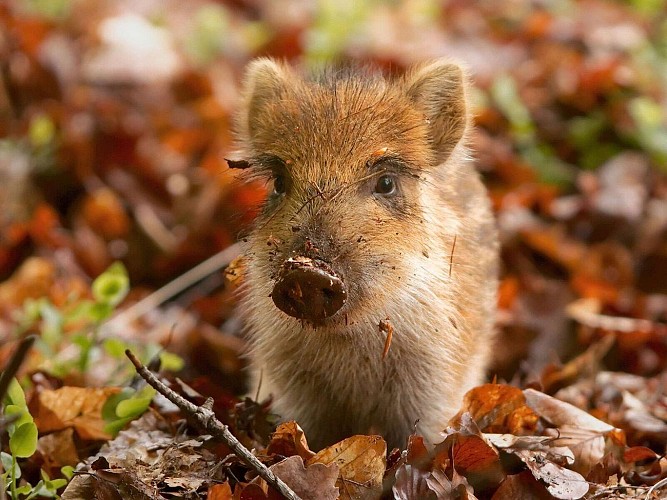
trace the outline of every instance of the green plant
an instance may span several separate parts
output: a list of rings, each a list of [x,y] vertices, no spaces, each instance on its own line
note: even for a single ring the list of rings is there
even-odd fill
[[[32,329],[36,329],[40,332],[35,345],[38,352],[42,355],[39,367],[55,376],[63,378],[73,375],[86,376],[91,366],[109,358],[117,360],[104,383],[108,385],[122,385],[133,376],[134,370],[125,360],[124,350],[130,349],[138,355],[140,359],[147,360],[160,355],[166,369],[177,370],[182,366],[182,360],[173,354],[162,352],[162,347],[156,344],[143,344],[109,336],[102,338],[99,333],[103,323],[110,318],[129,291],[129,280],[125,267],[119,263],[115,263],[93,281],[91,288],[91,298],[71,297],[65,305],[58,307],[47,298],[29,299],[25,302],[21,311],[15,316],[18,336]]]
[[[0,458],[4,472],[1,477],[3,486],[13,500],[20,498],[26,500],[37,497],[44,497],[55,498],[58,490],[67,484],[67,480],[62,478],[51,480],[42,469],[40,481],[34,486],[29,483],[19,484],[22,473],[17,458],[30,458],[35,452],[37,447],[38,431],[27,405],[24,392],[17,380],[13,379],[9,386],[5,399],[4,414],[6,421],[10,422],[7,426],[7,432],[9,436],[9,447],[10,453],[0,452]]]
[[[112,435],[115,435],[130,422],[143,414],[148,408],[157,391],[150,386],[147,385],[138,390],[130,387],[124,388],[121,392],[109,397],[102,410],[102,416],[107,422],[104,431]]]

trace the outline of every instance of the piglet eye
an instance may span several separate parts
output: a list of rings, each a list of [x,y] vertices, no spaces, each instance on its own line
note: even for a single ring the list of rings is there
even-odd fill
[[[286,191],[286,183],[285,179],[283,175],[277,174],[273,179],[273,194],[278,195],[283,195]]]
[[[390,175],[383,175],[378,178],[374,191],[374,192],[386,196],[394,194],[396,191],[396,183],[394,177]]]

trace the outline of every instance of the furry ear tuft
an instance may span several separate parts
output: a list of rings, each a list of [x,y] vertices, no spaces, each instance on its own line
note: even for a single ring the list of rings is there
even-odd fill
[[[429,122],[432,144],[440,162],[446,160],[465,133],[469,120],[466,102],[465,87],[467,83],[465,74],[461,67],[446,60],[441,59],[417,68],[405,76],[406,93],[424,113]]]
[[[252,139],[262,121],[265,111],[270,108],[272,103],[282,98],[288,88],[293,77],[288,67],[269,58],[260,58],[250,63],[246,71],[243,87],[244,111],[241,117],[240,125],[243,136]]]

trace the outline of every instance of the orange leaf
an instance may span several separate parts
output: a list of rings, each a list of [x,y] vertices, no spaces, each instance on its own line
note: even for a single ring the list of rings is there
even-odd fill
[[[305,460],[312,458],[316,454],[309,449],[305,435],[300,426],[295,421],[289,421],[280,424],[271,437],[267,450],[268,454],[281,455],[287,457],[294,455],[298,455]]]
[[[91,440],[107,440],[112,437],[104,431],[105,422],[101,415],[101,410],[108,397],[119,392],[120,388],[115,387],[95,388],[66,387],[55,390],[43,390],[38,397],[38,406],[35,416],[35,421],[40,432],[48,432],[73,427],[82,439]]]

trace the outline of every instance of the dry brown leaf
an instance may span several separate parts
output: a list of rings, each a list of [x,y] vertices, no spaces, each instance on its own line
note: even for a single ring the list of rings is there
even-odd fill
[[[575,270],[586,253],[587,249],[585,245],[574,239],[567,234],[564,227],[555,225],[543,228],[532,228],[521,231],[521,235],[526,244],[543,255],[571,271]]]
[[[206,500],[232,500],[233,498],[231,487],[228,481],[223,482],[225,483],[220,484],[216,484],[210,487],[207,493]]]
[[[29,298],[36,298],[48,296],[55,280],[56,276],[55,266],[49,261],[45,259],[37,257],[32,257],[27,259],[14,273],[10,279],[0,283],[0,304],[5,304],[19,307]]]
[[[66,490],[61,495],[61,500],[88,500],[92,499],[99,500],[122,500],[127,497],[122,496],[114,485],[98,479],[92,474],[83,474],[74,476],[67,486]]]
[[[346,439],[321,451],[307,462],[307,465],[318,463],[328,464],[335,463],[340,467],[340,474],[335,486],[338,486],[341,499],[358,499],[377,498],[382,492],[382,481],[386,465],[386,442],[379,436],[356,435]]]
[[[35,415],[35,421],[38,428],[41,433],[61,430],[68,427],[73,427],[82,439],[91,440],[107,440],[112,437],[103,430],[105,422],[101,415],[101,411],[104,404],[111,395],[118,393],[120,389],[115,387],[95,388],[66,387],[55,390],[45,390],[39,393],[37,402],[38,406]]]
[[[575,457],[572,468],[584,475],[588,475],[592,468],[604,458],[606,446],[605,435],[606,434],[570,425],[563,425],[555,429],[546,429],[546,432],[554,437],[553,446],[570,448]]]
[[[130,227],[130,220],[125,210],[123,201],[119,197],[113,190],[107,187],[101,187],[87,194],[82,201],[81,214],[82,218],[88,226],[108,240],[126,237]]]
[[[279,455],[287,457],[294,455],[298,455],[306,461],[316,455],[309,448],[304,432],[296,422],[292,421],[288,421],[280,424],[272,436],[266,452],[270,455]]]
[[[548,366],[543,372],[541,376],[541,381],[544,393],[553,394],[560,389],[572,383],[583,376],[589,375],[594,375],[599,369],[600,363],[602,359],[609,351],[614,343],[614,336],[609,335],[604,337],[587,348],[585,352],[579,355],[561,367]]]
[[[588,413],[570,404],[533,389],[526,389],[522,392],[525,396],[526,404],[532,409],[541,417],[558,427],[565,425],[569,425],[600,433],[605,433],[614,430],[614,427],[594,417]]]
[[[554,497],[548,493],[544,485],[534,478],[530,471],[525,471],[518,474],[512,475],[507,477],[493,495],[492,500],[549,500]]]
[[[439,469],[435,469],[426,480],[429,487],[436,495],[436,499],[448,500],[452,499],[459,500],[477,500],[473,489],[468,483],[465,477],[459,474],[454,469],[452,472],[452,480],[450,481],[444,472]]]
[[[75,466],[79,461],[79,457],[76,446],[74,442],[74,432],[71,427],[63,430],[54,432],[43,436],[39,438],[37,448],[44,461],[43,468],[49,473],[58,471],[61,467],[66,465]]]
[[[301,456],[291,456],[269,468],[280,478],[303,500],[335,500],[338,496],[339,489],[336,485],[339,473],[339,467],[335,462],[327,465],[320,463],[314,463],[306,467]]]
[[[525,398],[521,390],[512,386],[500,384],[485,384],[472,389],[466,394],[460,412],[450,420],[449,425],[456,428],[460,425],[462,415],[467,412],[481,430],[491,432],[508,432],[517,433],[523,429],[533,429],[538,417],[525,404]]]
[[[591,470],[604,457],[606,445],[606,439],[616,428],[596,418],[584,411],[570,404],[532,389],[524,390],[527,403],[537,414],[557,427],[556,429],[546,429],[546,433],[554,438],[553,446],[565,446],[574,452],[575,460],[572,468],[586,476]]]
[[[435,498],[426,479],[432,474],[409,464],[404,464],[396,470],[395,483],[392,489],[395,499],[401,500],[426,499]]]
[[[568,448],[564,446],[553,446],[554,438],[549,436],[516,436],[509,434],[500,435],[496,434],[483,434],[484,438],[496,447],[511,453],[518,449],[540,451],[547,453],[549,459],[560,464],[572,464],[575,459],[573,452]]]
[[[515,450],[514,454],[524,462],[535,478],[545,483],[550,494],[556,498],[571,500],[582,498],[588,492],[589,486],[587,482],[583,476],[576,472],[562,467],[550,461],[545,452],[525,450]]]

